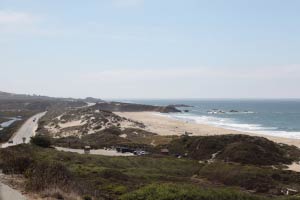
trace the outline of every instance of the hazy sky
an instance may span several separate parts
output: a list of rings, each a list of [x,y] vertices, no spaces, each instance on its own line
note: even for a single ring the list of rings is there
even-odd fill
[[[149,0],[0,0],[0,90],[9,92],[78,97],[91,96],[105,98],[300,98],[300,0]]]

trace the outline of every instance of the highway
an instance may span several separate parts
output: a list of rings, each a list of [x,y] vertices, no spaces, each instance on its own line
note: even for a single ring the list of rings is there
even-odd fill
[[[9,141],[12,141],[12,143],[8,142],[2,144],[1,148],[5,148],[7,147],[16,145],[24,143],[28,143],[30,142],[30,138],[36,134],[36,130],[38,127],[38,120],[46,114],[46,112],[41,112],[43,113],[39,113],[29,118],[18,130],[12,137]]]

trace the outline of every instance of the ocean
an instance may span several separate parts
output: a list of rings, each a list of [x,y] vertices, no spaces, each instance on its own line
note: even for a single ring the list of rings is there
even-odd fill
[[[300,139],[300,100],[294,99],[296,100],[120,100],[123,102],[128,102],[145,104],[156,105],[185,104],[193,107],[180,107],[181,111],[188,110],[188,112],[163,114],[164,116],[174,118],[174,119],[188,121],[201,124],[205,124],[228,129],[261,134],[291,138]]]

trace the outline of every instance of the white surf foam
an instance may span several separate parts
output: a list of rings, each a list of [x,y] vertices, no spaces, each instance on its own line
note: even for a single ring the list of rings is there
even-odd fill
[[[232,130],[259,134],[266,135],[296,139],[300,139],[300,132],[279,131],[277,127],[265,127],[260,124],[252,124],[240,123],[236,120],[228,118],[224,118],[211,116],[201,116],[190,114],[175,114],[171,113],[173,114],[159,114],[159,115],[179,120],[192,122],[200,124],[205,124]]]

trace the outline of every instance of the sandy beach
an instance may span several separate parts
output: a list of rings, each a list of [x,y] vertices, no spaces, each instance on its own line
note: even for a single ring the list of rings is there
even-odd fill
[[[154,112],[115,112],[115,114],[137,121],[144,123],[146,126],[146,130],[162,135],[181,135],[185,133],[185,131],[193,133],[192,135],[197,136],[221,135],[228,134],[245,134],[253,136],[262,136],[271,140],[278,143],[283,143],[296,146],[300,148],[300,139],[294,139],[284,138],[266,135],[230,130],[222,128],[204,124],[200,124],[191,122],[178,120],[163,116],[160,115]]]

